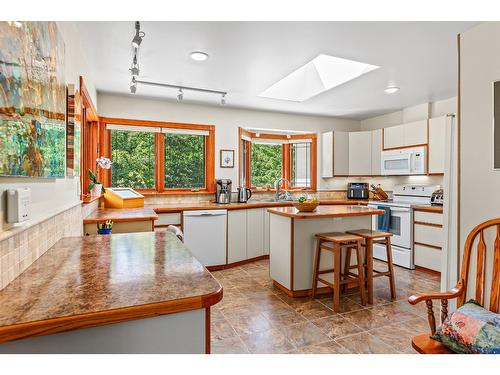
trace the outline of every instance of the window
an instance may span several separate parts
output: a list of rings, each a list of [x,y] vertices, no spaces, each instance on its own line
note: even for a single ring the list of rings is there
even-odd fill
[[[118,119],[101,118],[100,125],[101,131],[104,135],[104,146],[100,145],[101,155],[110,157],[112,161],[112,167],[109,173],[104,172],[104,178],[105,186],[131,187],[139,190],[155,192],[169,192],[176,193],[184,191],[199,192],[213,192],[215,164],[214,159],[214,126],[206,125],[173,124],[160,122]]]
[[[165,139],[165,189],[203,189],[205,186],[205,136],[200,135],[166,134]]]
[[[239,132],[240,136],[239,167],[240,185],[255,188],[274,188],[274,182],[282,177],[291,183],[283,183],[283,187],[289,189],[308,189],[315,190],[316,186],[316,134],[302,134],[298,135],[282,134],[259,134],[240,128]]]
[[[155,146],[154,133],[133,131],[111,130],[111,158],[112,162],[111,177],[111,185],[115,187],[129,187],[137,189],[155,189]]]
[[[274,182],[282,176],[282,144],[270,144],[252,143],[250,162],[251,180],[252,186],[265,187],[273,188]]]

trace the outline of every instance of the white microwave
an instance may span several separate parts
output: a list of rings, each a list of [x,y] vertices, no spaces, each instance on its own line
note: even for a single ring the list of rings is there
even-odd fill
[[[422,175],[427,173],[426,146],[421,147],[415,147],[383,151],[382,150],[381,161],[381,175]]]

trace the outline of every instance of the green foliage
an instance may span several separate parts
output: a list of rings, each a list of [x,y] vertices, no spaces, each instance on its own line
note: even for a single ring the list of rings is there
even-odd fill
[[[201,135],[166,134],[165,145],[165,188],[184,188],[197,189],[205,187],[205,137]]]
[[[282,177],[282,149],[281,145],[271,144],[252,144],[251,151],[251,178],[252,186],[264,187],[267,186],[272,186],[276,180]]]
[[[154,141],[154,133],[121,131],[119,130],[113,130],[111,134],[111,154],[112,166],[111,170],[112,180],[112,186],[119,187],[127,187],[147,189],[155,189],[155,177],[154,168],[155,164]]]

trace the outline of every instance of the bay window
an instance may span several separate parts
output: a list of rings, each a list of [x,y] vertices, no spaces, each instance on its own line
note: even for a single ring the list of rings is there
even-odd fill
[[[240,185],[257,189],[261,188],[274,189],[274,182],[280,178],[286,179],[282,186],[287,189],[293,189],[316,190],[316,134],[265,134],[252,132],[241,128],[239,130],[240,140],[239,145]]]
[[[104,134],[105,144],[100,147],[101,155],[111,157],[112,167],[109,172],[104,171],[105,186],[130,187],[145,192],[173,193],[192,192],[214,192],[214,126],[209,125],[179,124],[149,121],[101,118],[100,126]]]

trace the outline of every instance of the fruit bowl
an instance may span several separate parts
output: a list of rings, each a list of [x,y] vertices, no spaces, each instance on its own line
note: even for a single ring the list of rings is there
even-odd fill
[[[316,209],[319,204],[319,202],[317,201],[302,201],[304,202],[298,201],[293,201],[292,203],[295,208],[302,212],[312,212]]]

